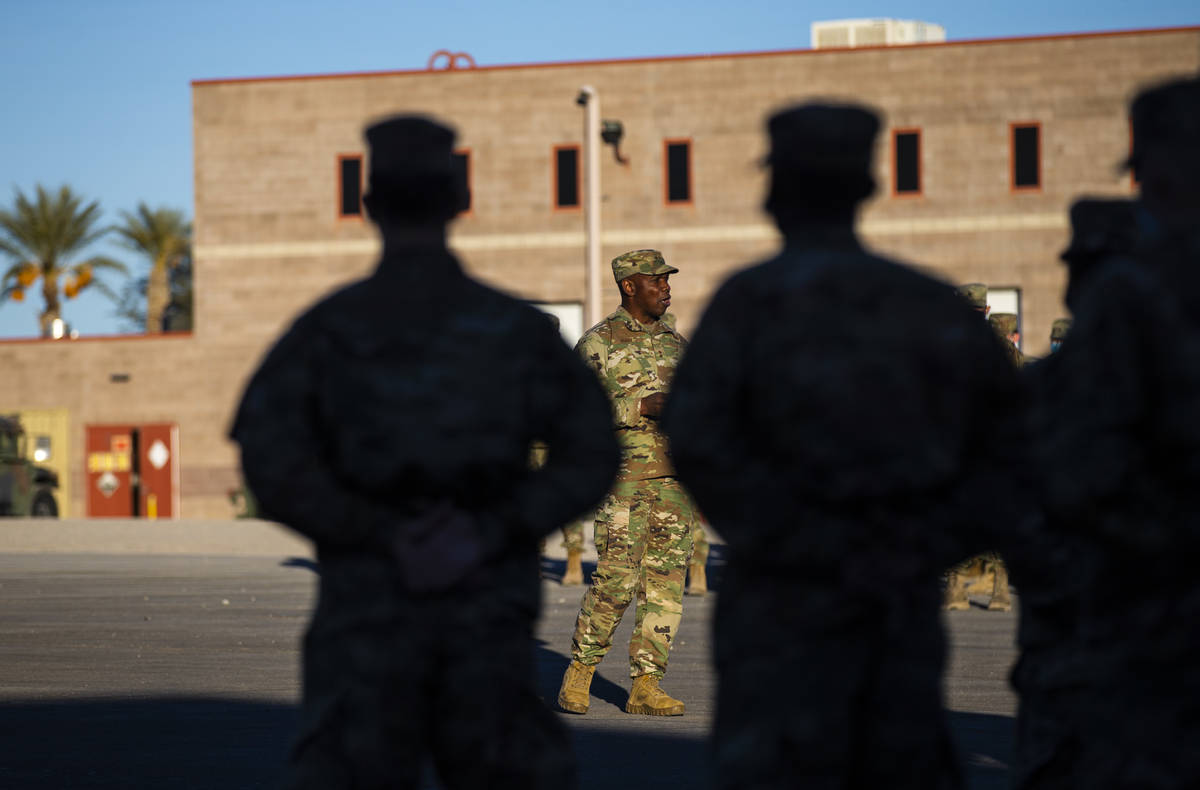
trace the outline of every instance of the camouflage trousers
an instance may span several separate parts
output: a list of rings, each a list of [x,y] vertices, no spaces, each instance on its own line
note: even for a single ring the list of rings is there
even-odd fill
[[[573,638],[572,659],[589,666],[598,664],[612,645],[613,635],[627,606],[636,597],[636,619],[629,648],[631,677],[647,674],[664,675],[670,649],[681,621],[684,579],[692,547],[694,512],[689,496],[673,477],[647,480],[618,482],[598,510],[595,525],[595,542],[599,560],[589,588],[585,591]]]

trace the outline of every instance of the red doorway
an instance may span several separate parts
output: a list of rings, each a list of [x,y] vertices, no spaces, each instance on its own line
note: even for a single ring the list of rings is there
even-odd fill
[[[86,426],[86,451],[87,513],[89,517],[117,517],[174,518],[178,512],[178,427],[171,423]]]

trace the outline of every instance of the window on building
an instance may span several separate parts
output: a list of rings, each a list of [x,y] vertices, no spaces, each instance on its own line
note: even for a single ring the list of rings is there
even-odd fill
[[[1037,189],[1041,187],[1040,136],[1040,124],[1034,123],[1012,124],[1012,187],[1019,190],[1030,189]]]
[[[580,147],[576,145],[565,145],[554,147],[554,171],[555,207],[561,209],[577,208],[581,205],[580,190]]]
[[[465,197],[465,207],[461,213],[470,213],[473,203],[471,188],[471,153],[467,148],[452,153],[452,164],[456,177]]]
[[[359,154],[353,155],[342,155],[338,157],[339,205],[339,217],[362,217],[363,169],[363,157]]]
[[[666,196],[666,203],[690,203],[692,199],[691,158],[691,140],[667,140],[665,144]]]
[[[921,193],[920,131],[911,129],[897,130],[893,133],[893,192],[897,195],[916,195]]]

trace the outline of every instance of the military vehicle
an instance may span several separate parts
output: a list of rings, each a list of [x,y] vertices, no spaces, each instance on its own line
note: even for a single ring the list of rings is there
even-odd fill
[[[57,518],[59,511],[54,491],[58,486],[58,475],[50,469],[37,466],[26,457],[27,438],[18,418],[0,416],[0,516],[27,516]]]

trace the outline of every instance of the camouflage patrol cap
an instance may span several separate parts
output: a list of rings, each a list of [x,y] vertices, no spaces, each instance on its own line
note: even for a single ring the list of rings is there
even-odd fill
[[[1016,315],[1011,313],[994,313],[989,316],[989,322],[997,332],[1004,336],[1008,336],[1016,332],[1018,323]]]
[[[1053,321],[1050,334],[1050,339],[1052,342],[1057,341],[1061,341],[1065,339],[1069,331],[1071,324],[1071,319],[1067,318],[1060,318]]]
[[[667,264],[660,251],[649,249],[644,249],[625,253],[614,258],[611,263],[614,276],[617,283],[631,276],[637,274],[657,275],[676,273],[678,269]]]
[[[986,285],[981,283],[970,283],[959,286],[957,290],[962,297],[967,301],[970,306],[977,310],[985,310],[987,306],[987,298],[988,290]]]

